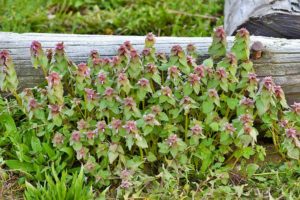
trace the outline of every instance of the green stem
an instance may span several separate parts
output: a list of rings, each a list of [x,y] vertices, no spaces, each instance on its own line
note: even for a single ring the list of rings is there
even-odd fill
[[[12,93],[16,99],[18,104],[22,109],[23,106],[22,101],[20,97],[16,91],[12,91]]]
[[[185,142],[187,142],[188,128],[188,122],[189,118],[188,120],[188,114],[186,114],[185,117]]]
[[[142,161],[144,161],[143,150],[140,146],[139,148],[140,154]]]

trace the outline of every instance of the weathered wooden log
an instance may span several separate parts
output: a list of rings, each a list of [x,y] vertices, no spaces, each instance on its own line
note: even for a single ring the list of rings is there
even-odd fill
[[[241,27],[245,28],[253,35],[276,37],[292,39],[300,39],[300,0],[226,0],[225,3],[224,15],[225,19],[224,21],[226,33],[229,35],[234,35],[236,30],[240,29]]]
[[[28,33],[24,34],[10,33],[0,33],[0,49],[6,49],[10,51],[13,57],[18,75],[21,83],[21,87],[30,87],[38,84],[43,80],[41,71],[36,70],[32,67],[30,57],[30,52],[29,48],[33,40],[40,41],[45,49],[54,47],[56,43],[64,41],[66,47],[66,51],[70,59],[76,63],[85,62],[91,50],[98,50],[102,57],[112,56],[117,54],[117,50],[122,43],[127,40],[131,41],[135,48],[139,51],[143,50],[145,36],[119,36],[85,35],[59,34],[50,34]],[[264,46],[264,50],[262,58],[254,61],[256,70],[259,76],[273,76],[276,83],[281,85],[286,93],[289,102],[300,101],[300,40],[292,40],[255,36],[251,36],[251,42],[260,41]],[[211,38],[205,37],[158,37],[156,45],[157,51],[168,53],[173,45],[178,44],[184,46],[192,42],[196,47],[201,56],[207,56],[208,47],[211,43]],[[229,48],[231,47],[234,37],[228,37]]]

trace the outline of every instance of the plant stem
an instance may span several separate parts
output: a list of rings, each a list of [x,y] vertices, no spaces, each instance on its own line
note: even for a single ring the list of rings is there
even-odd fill
[[[140,154],[142,161],[144,160],[143,151],[143,150],[140,146],[139,148]]]
[[[186,114],[185,117],[185,142],[187,142],[188,128],[188,122],[189,118],[188,120],[188,114]]]

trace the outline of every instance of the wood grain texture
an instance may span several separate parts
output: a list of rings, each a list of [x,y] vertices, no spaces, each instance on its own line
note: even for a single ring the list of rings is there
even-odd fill
[[[98,50],[102,57],[108,57],[116,55],[118,47],[125,41],[129,40],[139,52],[142,51],[145,37],[141,36],[114,36],[92,35],[55,34],[50,34],[28,33],[24,34],[8,33],[0,33],[0,49],[6,49],[10,51],[13,57],[22,88],[35,86],[43,80],[41,71],[32,68],[29,48],[32,41],[36,40],[41,42],[44,49],[54,47],[57,42],[64,42],[66,47],[66,51],[70,59],[76,63],[85,62],[91,50]],[[289,102],[300,101],[300,40],[293,40],[272,38],[257,36],[251,36],[251,42],[260,41],[264,46],[264,50],[262,58],[254,62],[257,73],[260,77],[267,76],[273,76],[276,83],[282,85],[287,95]],[[169,53],[172,46],[178,44],[184,47],[191,42],[196,46],[197,50],[200,55],[200,59],[207,56],[208,47],[211,43],[211,38],[205,37],[157,37],[156,51]],[[228,37],[228,47],[232,47],[233,37]]]
[[[268,36],[275,37],[294,39],[300,39],[300,0],[225,0],[224,19],[225,29],[228,35],[232,35],[235,34],[235,31],[242,27],[247,28],[252,35]]]

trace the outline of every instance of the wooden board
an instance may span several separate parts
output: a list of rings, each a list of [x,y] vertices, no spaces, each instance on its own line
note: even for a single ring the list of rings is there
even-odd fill
[[[300,0],[225,0],[224,18],[225,30],[228,35],[234,35],[236,30],[242,27],[247,28],[252,35],[267,36],[284,38],[295,39],[300,39]]]
[[[13,57],[22,87],[28,87],[35,86],[43,80],[41,72],[32,68],[29,48],[32,41],[35,40],[42,42],[43,48],[54,48],[56,43],[64,41],[66,47],[66,51],[71,60],[76,63],[85,62],[91,50],[98,50],[103,58],[116,55],[118,47],[125,41],[129,40],[139,52],[143,49],[145,36],[114,36],[92,35],[58,34],[50,34],[28,33],[24,34],[10,33],[0,33],[0,49],[8,49],[11,53]],[[274,38],[270,38],[258,36],[251,36],[251,42],[258,41],[262,42],[265,47],[265,51],[262,58],[255,61],[255,68],[260,77],[267,76],[273,76],[276,83],[282,85],[287,95],[289,102],[300,101],[300,40],[291,40]],[[191,42],[196,46],[197,50],[203,57],[207,56],[208,47],[211,43],[211,38],[205,37],[158,37],[156,45],[157,51],[168,53],[173,45],[178,44],[184,47]],[[233,37],[228,37],[229,49],[233,41]]]

